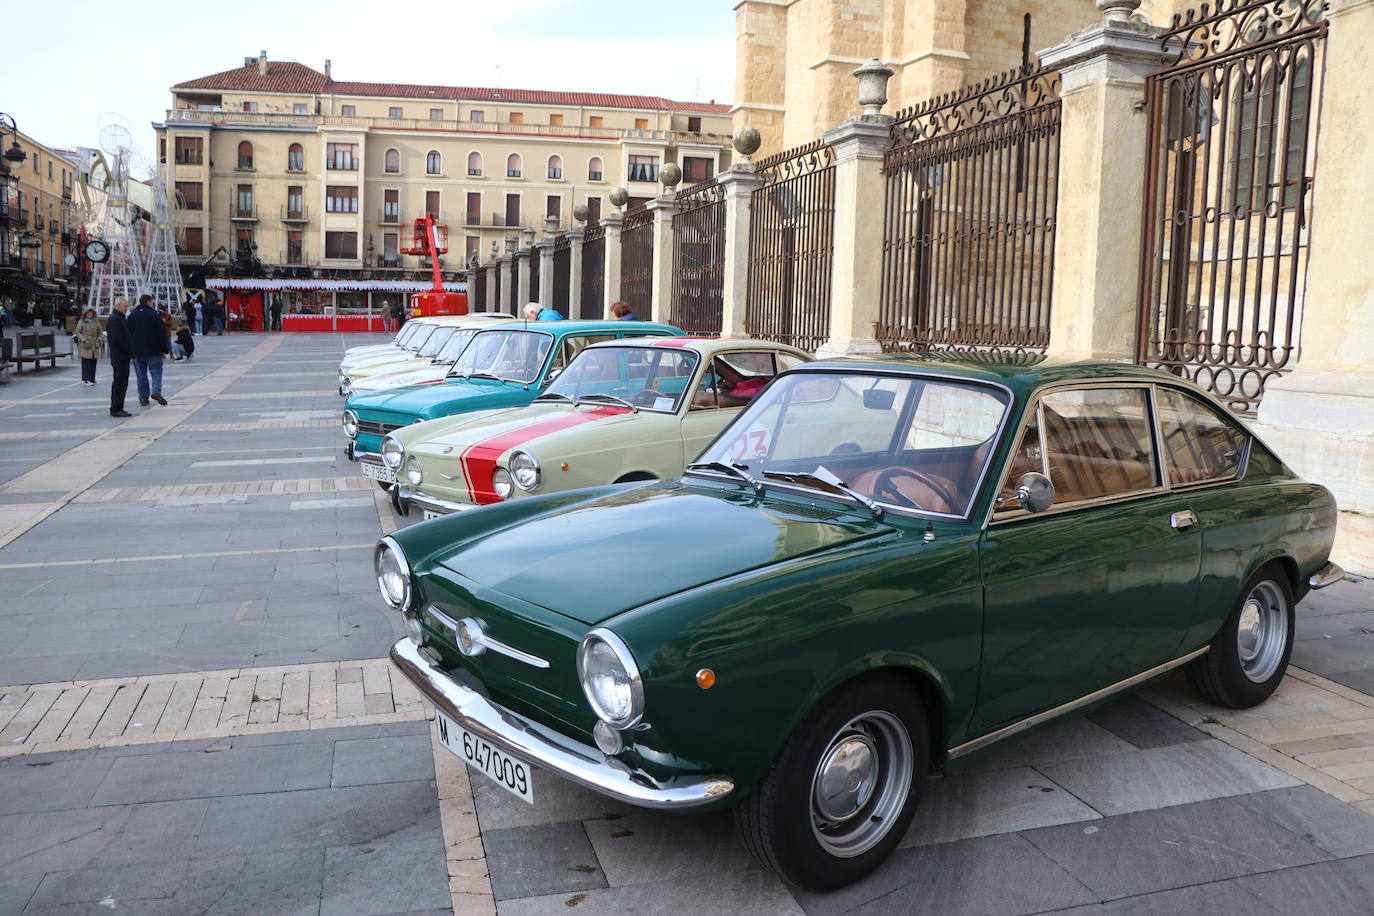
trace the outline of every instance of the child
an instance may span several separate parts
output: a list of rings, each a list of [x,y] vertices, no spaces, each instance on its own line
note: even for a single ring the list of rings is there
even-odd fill
[[[194,341],[189,327],[183,323],[178,327],[175,338],[172,344],[173,354],[173,359],[191,359],[195,348]]]

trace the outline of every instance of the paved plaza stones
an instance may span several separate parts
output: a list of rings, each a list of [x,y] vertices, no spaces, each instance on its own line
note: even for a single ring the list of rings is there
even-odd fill
[[[342,456],[334,372],[344,347],[364,342],[359,335],[234,335],[206,338],[192,363],[168,363],[164,389],[172,402],[121,422],[107,417],[107,365],[96,389],[82,387],[75,367],[25,374],[0,387],[0,913],[626,913],[1016,913],[1301,912],[1369,914],[1374,881],[1374,582],[1347,581],[1303,601],[1292,674],[1270,703],[1242,712],[1200,705],[1178,677],[993,750],[956,775],[929,781],[915,822],[891,860],[867,879],[831,895],[792,889],[758,867],[735,839],[728,813],[669,815],[630,808],[537,771],[533,807],[511,797],[434,746],[420,697],[382,661],[400,626],[378,598],[370,569],[370,545],[402,520]]]

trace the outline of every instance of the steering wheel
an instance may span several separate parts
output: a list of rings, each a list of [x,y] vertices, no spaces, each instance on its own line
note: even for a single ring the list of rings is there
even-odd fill
[[[955,501],[943,483],[921,472],[905,466],[892,466],[881,471],[874,482],[873,495],[891,499],[907,506],[928,511],[935,511],[931,507],[921,506],[918,502],[902,493],[895,485],[897,478],[908,477],[916,480],[930,489],[950,507],[954,507]]]

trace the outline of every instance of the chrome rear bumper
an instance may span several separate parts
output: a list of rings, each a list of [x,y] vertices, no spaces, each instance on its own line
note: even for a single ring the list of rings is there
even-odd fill
[[[685,809],[718,801],[734,790],[733,780],[722,776],[658,786],[633,773],[620,769],[595,747],[556,741],[548,730],[490,702],[476,692],[460,684],[432,664],[409,638],[400,639],[390,650],[390,659],[430,702],[464,728],[505,752],[608,796],[638,806],[659,809]]]
[[[1345,576],[1345,570],[1333,563],[1329,563],[1308,578],[1308,585],[1315,590],[1331,585]]]

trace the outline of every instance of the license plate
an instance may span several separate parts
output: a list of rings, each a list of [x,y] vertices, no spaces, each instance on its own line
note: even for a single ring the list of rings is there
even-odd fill
[[[364,476],[377,481],[388,483],[397,483],[397,478],[395,472],[383,465],[376,464],[369,462],[361,462],[361,472]]]
[[[442,517],[442,514],[433,510],[425,509],[423,512],[423,520],[427,521],[430,520]]]
[[[531,805],[534,804],[531,769],[528,764],[508,755],[481,738],[473,734],[436,709],[436,725],[440,742],[451,752],[482,772],[502,788]]]

